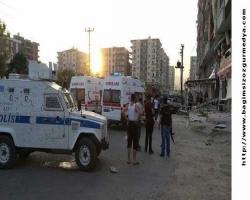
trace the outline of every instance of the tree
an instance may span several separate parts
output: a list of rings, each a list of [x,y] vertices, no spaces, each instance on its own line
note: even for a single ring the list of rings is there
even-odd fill
[[[9,60],[10,54],[10,33],[6,31],[6,25],[0,21],[0,78],[6,75],[6,65],[8,58]]]
[[[63,70],[58,70],[57,75],[57,79],[56,83],[59,85],[60,85],[64,88],[68,89],[70,85],[70,83],[72,76],[76,75],[75,74],[75,71],[71,69],[61,69]]]
[[[9,66],[8,73],[13,73],[24,74],[28,74],[28,61],[26,57],[21,53],[17,53],[13,58],[11,62],[10,61]]]

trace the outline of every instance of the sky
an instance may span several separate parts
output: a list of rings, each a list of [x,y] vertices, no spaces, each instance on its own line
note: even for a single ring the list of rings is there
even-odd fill
[[[13,35],[19,33],[24,37],[40,44],[39,51],[40,60],[46,64],[50,61],[57,62],[57,52],[61,51],[74,47],[84,52],[88,53],[88,35],[84,28],[90,27],[95,29],[91,34],[91,52],[93,56],[97,56],[98,49],[103,47],[124,46],[130,50],[131,44],[130,40],[138,39],[153,38],[159,38],[165,51],[170,59],[170,65],[176,66],[177,61],[180,60],[180,53],[181,44],[184,44],[184,80],[189,76],[190,56],[196,55],[196,39],[197,33],[196,29],[197,9],[197,4],[198,0],[134,0],[45,0],[0,0],[0,19],[6,23],[8,31]],[[176,78],[178,83],[180,70],[176,70]]]

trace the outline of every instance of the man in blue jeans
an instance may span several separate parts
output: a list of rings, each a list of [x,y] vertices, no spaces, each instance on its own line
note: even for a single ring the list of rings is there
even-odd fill
[[[160,116],[159,125],[161,128],[161,140],[162,138],[161,145],[161,152],[160,156],[163,157],[165,156],[165,151],[166,153],[168,158],[170,155],[170,141],[172,125],[172,114],[176,113],[175,112],[175,109],[170,105],[168,105],[167,100],[167,98],[164,98],[163,103],[163,105],[160,111]]]

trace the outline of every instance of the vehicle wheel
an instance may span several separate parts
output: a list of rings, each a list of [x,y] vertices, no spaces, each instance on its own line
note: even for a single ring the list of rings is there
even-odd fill
[[[12,141],[9,137],[4,136],[0,136],[0,169],[8,169],[12,167],[13,167],[16,157],[16,152],[15,147]]]
[[[18,151],[18,154],[20,158],[27,158],[32,152],[33,151],[25,150],[22,150]]]
[[[78,143],[77,148],[75,154],[76,163],[80,169],[86,171],[90,171],[95,167],[97,158],[97,152],[95,144],[91,139],[87,138],[82,138]]]

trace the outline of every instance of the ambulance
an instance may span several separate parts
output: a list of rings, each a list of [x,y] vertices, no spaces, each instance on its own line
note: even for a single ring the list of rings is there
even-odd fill
[[[70,87],[70,92],[73,98],[77,104],[79,110],[82,109],[95,112],[97,113],[101,113],[101,108],[102,88],[102,83],[103,79],[87,76],[73,76],[71,80]]]
[[[75,154],[75,160],[81,170],[90,171],[95,167],[98,156],[102,150],[108,149],[109,143],[109,138],[107,130],[107,119],[99,114],[84,110],[78,111],[72,98],[69,92],[53,82],[40,80],[20,79],[16,77],[15,79],[0,79],[0,169],[11,168],[14,164],[17,157],[24,157],[35,151],[39,151],[51,153]]]
[[[110,124],[115,123],[117,124],[121,122],[122,124],[126,123],[126,113],[124,113],[124,108],[126,107],[130,100],[131,94],[135,94],[136,98],[144,98],[144,95],[145,91],[143,82],[142,82],[138,79],[134,78],[130,76],[124,76],[115,75],[111,76],[107,76],[104,80],[103,88],[102,109],[102,115],[106,117],[108,119],[109,123]]]

